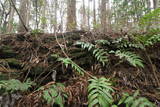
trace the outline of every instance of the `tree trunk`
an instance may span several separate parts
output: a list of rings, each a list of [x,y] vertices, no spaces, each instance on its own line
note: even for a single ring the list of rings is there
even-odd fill
[[[105,0],[101,0],[100,11],[100,16],[101,26],[101,30],[104,34],[105,33],[107,29],[106,30],[107,26],[107,21],[106,23],[107,19],[107,15],[106,12],[107,14],[106,9],[106,5],[107,1]]]
[[[44,31],[46,27],[46,5],[47,3],[46,2],[48,1],[44,0],[42,10],[43,8],[42,12],[42,16],[41,23],[42,21],[41,25],[41,27]]]
[[[97,24],[96,15],[96,4],[95,0],[93,0],[93,24],[96,25]]]
[[[75,30],[76,28],[76,24],[77,26],[76,21],[76,0],[67,0],[67,31]]]
[[[82,18],[81,29],[86,29],[86,21],[87,23],[86,19],[87,21],[86,16],[86,12],[85,1],[83,0],[82,3]]]
[[[15,11],[15,10],[12,6],[11,8],[11,12],[10,12],[8,21],[7,32],[9,32],[9,33],[13,31],[13,23],[14,19],[13,19]],[[13,0],[14,4],[16,4],[16,0]]]
[[[54,28],[54,34],[56,32],[57,28],[57,12],[58,6],[58,2],[59,1],[55,0],[55,1],[54,5],[55,3],[54,9],[54,13],[55,11],[54,16],[54,21],[55,19]]]
[[[29,11],[27,8],[28,4],[28,0],[21,0],[20,5],[20,14],[23,21],[26,26],[27,23],[27,11]],[[25,32],[26,31],[20,19],[19,21],[18,32]]]
[[[156,9],[158,8],[159,2],[158,0],[153,0],[153,8]]]
[[[90,30],[90,0],[88,0],[88,30]]]
[[[147,0],[147,7],[149,10],[150,12],[151,8],[151,1],[149,0]]]

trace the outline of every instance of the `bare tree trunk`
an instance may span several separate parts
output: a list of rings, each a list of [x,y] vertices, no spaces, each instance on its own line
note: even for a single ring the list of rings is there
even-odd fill
[[[13,26],[13,21],[14,21],[13,17],[14,17],[15,10],[12,6],[11,8],[11,12],[10,12],[8,21],[7,32],[12,32]],[[16,0],[13,0],[14,4],[16,4]]]
[[[3,32],[1,33],[5,33],[7,30],[7,26],[8,20],[7,20],[9,16],[11,10],[11,6],[8,5],[10,4],[6,1],[4,2],[0,1],[1,8],[2,10],[0,12],[2,16],[1,15],[0,22],[1,25],[0,30],[3,30],[1,31],[0,32],[0,33]],[[9,6],[9,9],[6,9],[7,6]]]
[[[42,10],[42,18],[41,22],[42,20],[41,28],[44,30],[46,26],[46,5],[47,3],[46,2],[48,1],[44,0]]]
[[[56,33],[57,27],[57,10],[58,6],[57,8],[58,4],[58,2],[59,1],[55,0],[55,1],[54,5],[55,3],[54,10],[55,14],[54,15],[54,21],[55,19],[54,28],[54,33]]]
[[[105,0],[101,0],[100,11],[101,11],[100,14],[101,27],[101,31],[104,33],[105,33],[107,29],[106,30],[107,26],[107,16],[106,12],[107,14],[106,9],[106,5],[107,1]]]
[[[106,29],[107,31],[111,30],[111,22],[110,18],[111,14],[110,9],[109,5],[110,7],[109,0],[107,0],[106,4],[107,2],[106,6],[107,5],[106,9],[107,7],[106,13],[107,17],[106,15],[106,22],[107,20],[106,25]]]
[[[93,24],[96,25],[97,24],[96,15],[96,4],[95,0],[93,0]]]
[[[67,0],[67,31],[75,30],[76,28],[77,23],[76,22],[76,0]]]
[[[60,24],[58,26],[58,31],[62,33],[64,29],[64,25],[63,27],[64,23],[63,19],[65,14],[65,9],[62,8],[65,6],[65,2],[64,4],[62,0],[61,2],[61,3],[60,7],[61,5],[60,10]]]
[[[149,0],[147,0],[147,7],[150,11],[151,9],[151,1]]]
[[[158,8],[159,2],[158,0],[153,0],[153,8],[156,9]]]
[[[86,29],[86,21],[87,23],[86,15],[86,11],[85,4],[84,0],[82,2],[82,18],[81,29]]]
[[[21,0],[20,5],[20,14],[23,21],[26,26],[27,22],[26,24],[27,19],[27,10],[28,12],[27,8],[28,4],[28,0]],[[23,27],[25,26],[23,25],[21,20],[19,20],[18,32],[24,32],[27,30]]]
[[[88,30],[90,30],[90,0],[88,0]]]

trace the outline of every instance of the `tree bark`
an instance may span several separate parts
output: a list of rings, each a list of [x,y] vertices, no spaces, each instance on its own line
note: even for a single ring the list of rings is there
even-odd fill
[[[59,1],[55,0],[55,1],[54,5],[55,3],[54,9],[54,13],[55,11],[54,16],[54,21],[55,19],[54,28],[54,33],[56,33],[57,29],[57,16],[58,6],[58,2]]]
[[[28,4],[28,0],[21,0],[20,5],[20,13],[19,13],[22,19],[22,20],[23,21],[19,20],[18,32],[25,32],[26,30],[27,29],[23,26],[27,24],[26,22],[27,20],[27,10],[28,12],[27,8]]]
[[[104,34],[105,33],[107,29],[106,30],[107,26],[107,14],[105,13],[107,13],[106,9],[106,5],[107,1],[105,0],[101,0],[100,11],[100,16],[101,26],[101,30]]]
[[[93,0],[93,24],[96,25],[97,24],[96,15],[96,4],[95,0]]]
[[[70,31],[77,29],[76,28],[77,23],[76,22],[76,0],[67,0],[67,29],[65,30]]]
[[[87,12],[88,16],[88,30],[90,30],[90,0],[88,0],[88,14]]]
[[[11,12],[10,12],[8,21],[7,32],[10,32],[8,33],[12,32],[13,28],[13,24],[14,18],[13,19],[15,11],[15,10],[12,6],[11,8]],[[16,4],[16,0],[13,0],[14,4]]]
[[[159,2],[158,0],[153,0],[153,8],[156,9],[158,8]]]
[[[84,29],[86,29],[86,24],[87,20],[86,17],[86,13],[85,0],[83,0],[82,3],[82,22],[81,27],[82,31]]]

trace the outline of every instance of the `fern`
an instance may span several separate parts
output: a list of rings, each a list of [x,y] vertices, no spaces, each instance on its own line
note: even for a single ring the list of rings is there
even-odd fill
[[[79,73],[79,74],[84,75],[84,71],[86,71],[78,65],[69,58],[58,58],[58,61],[62,62],[66,67],[67,68],[70,64],[71,66],[71,67]]]
[[[109,106],[113,103],[113,99],[111,93],[115,91],[111,88],[111,82],[110,84],[109,79],[103,78],[104,77],[97,79],[99,78],[94,77],[94,78],[89,80],[90,83],[88,87],[88,101],[89,105],[87,106],[91,107],[95,106],[100,107],[111,107]]]
[[[76,44],[81,46],[81,48],[86,49],[89,51],[91,51],[93,55],[96,59],[98,62],[102,63],[103,67],[108,61],[108,59],[107,52],[103,49],[102,49],[95,47],[96,46],[90,43],[80,42],[76,42],[78,43]]]
[[[120,100],[118,104],[118,105],[125,104],[126,106],[127,107],[157,107],[155,105],[146,98],[144,97],[139,97],[138,94],[139,96],[139,91],[136,91],[131,97],[128,93],[124,93],[122,98]]]
[[[67,69],[69,66],[69,65],[76,71],[80,74],[83,75],[84,75],[85,70],[78,65],[69,58],[63,58],[56,54],[54,54],[50,55],[54,58],[58,59],[56,60],[62,62],[66,67]]]
[[[135,67],[142,67],[143,68],[144,67],[143,62],[139,56],[133,53],[128,51],[124,51],[122,52],[119,50],[115,52],[115,55],[119,57],[120,59],[124,59],[128,61],[129,63]]]
[[[94,50],[93,53],[93,54],[97,61],[100,61],[98,62],[102,63],[103,67],[108,61],[108,57],[107,55],[106,57],[107,53],[104,49],[100,49],[98,48]]]
[[[152,23],[156,21],[158,22],[160,18],[160,8],[158,8],[156,9],[155,10],[150,12],[145,15],[140,19],[140,23],[139,23],[142,27],[146,27],[154,24]]]
[[[48,104],[52,105],[55,104],[59,105],[60,107],[64,107],[64,98],[66,98],[66,93],[65,95],[62,89],[64,88],[64,85],[59,83],[57,83],[52,85],[46,89],[45,90],[45,86],[40,87],[40,88],[37,90],[42,91],[42,97],[47,103]]]
[[[106,45],[110,45],[111,43],[107,40],[97,40],[95,41],[97,44]]]
[[[80,45],[82,47],[80,48],[87,49],[89,50],[87,51],[89,51],[94,48],[95,48],[95,45],[92,44],[87,42],[82,42],[78,41],[77,43],[76,41],[76,45]]]
[[[29,78],[26,82],[23,83],[18,80],[14,79],[10,79],[12,80],[1,80],[0,83],[0,89],[5,91],[6,92],[10,92],[11,93],[17,91],[26,91],[33,85],[35,84],[31,81],[30,80]]]
[[[131,48],[140,49],[144,49],[143,45],[138,43],[133,43],[126,40],[122,38],[117,38],[119,39],[115,39],[112,43],[116,45],[118,49],[119,47],[120,49],[123,48]]]
[[[140,36],[139,34],[136,38],[135,36],[136,41],[140,42],[145,46],[153,46],[155,44],[160,42],[160,34],[156,34],[154,35],[146,35]]]
[[[143,45],[147,46],[151,46],[159,42],[160,42],[160,34],[156,34],[158,35],[154,35],[147,39],[149,40],[145,41],[145,44]]]

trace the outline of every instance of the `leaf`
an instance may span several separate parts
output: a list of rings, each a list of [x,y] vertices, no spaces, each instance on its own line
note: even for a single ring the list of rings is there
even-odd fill
[[[98,78],[95,77],[87,81],[91,82],[90,83],[88,87],[88,94],[89,92],[88,97],[88,102],[90,107],[96,105],[102,107],[110,107],[111,103],[112,105],[113,99],[111,93],[113,91],[115,91],[109,86],[112,84],[110,84],[108,79],[104,78],[103,77],[98,79]]]
[[[97,100],[99,99],[97,99],[93,100],[91,103],[90,101],[88,107],[92,107],[96,105],[96,103],[97,105],[99,101]]]

